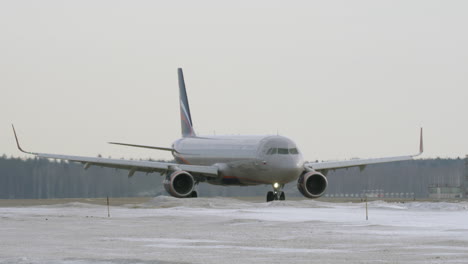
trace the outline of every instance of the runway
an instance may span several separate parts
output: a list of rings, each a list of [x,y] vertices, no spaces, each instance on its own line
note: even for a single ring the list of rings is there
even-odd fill
[[[61,204],[21,206],[0,207],[0,263],[100,263],[305,263],[468,263],[468,202],[419,202],[391,203],[376,201],[369,203],[369,221],[365,220],[365,203],[335,203],[312,200],[282,201],[267,203],[225,198],[176,199],[171,197],[160,196],[141,203],[110,206],[110,217],[107,217],[107,206],[97,204],[67,201]]]

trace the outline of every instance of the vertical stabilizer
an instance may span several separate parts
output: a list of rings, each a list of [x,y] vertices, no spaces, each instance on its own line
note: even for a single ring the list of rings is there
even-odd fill
[[[178,76],[179,90],[180,102],[181,122],[182,136],[185,137],[192,137],[196,136],[193,127],[193,125],[190,111],[188,99],[186,91],[185,83],[182,69],[178,67]]]

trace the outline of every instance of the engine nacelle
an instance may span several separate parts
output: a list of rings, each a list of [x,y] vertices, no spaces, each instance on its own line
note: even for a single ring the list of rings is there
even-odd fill
[[[299,177],[298,181],[297,186],[299,190],[305,197],[310,198],[318,198],[323,195],[327,187],[328,183],[326,177],[322,174],[318,172],[314,171],[308,171],[310,172],[305,172]]]
[[[176,171],[166,177],[163,184],[166,191],[173,196],[179,198],[191,197],[194,189],[195,183],[193,176],[189,173],[185,171]]]

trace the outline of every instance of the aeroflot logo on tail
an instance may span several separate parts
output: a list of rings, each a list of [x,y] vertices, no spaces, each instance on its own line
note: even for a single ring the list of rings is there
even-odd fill
[[[182,129],[184,129],[184,133],[186,133],[193,136],[194,134],[192,125],[191,121],[190,116],[189,116],[184,103],[183,104],[183,100],[180,100],[180,103],[182,115],[181,117],[182,117],[186,124],[186,126]]]

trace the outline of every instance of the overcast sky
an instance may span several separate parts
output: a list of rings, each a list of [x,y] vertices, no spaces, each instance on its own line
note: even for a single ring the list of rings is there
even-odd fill
[[[24,149],[38,152],[134,158],[170,158],[169,153],[110,145],[105,142],[113,141],[169,147],[180,135],[177,75],[177,67],[183,67],[195,130],[200,134],[279,134],[294,139],[307,160],[324,160],[409,154],[418,152],[419,127],[424,126],[426,157],[456,157],[468,154],[468,1],[456,1],[212,1],[0,1],[0,154],[27,157],[16,149],[10,123],[15,124]]]

